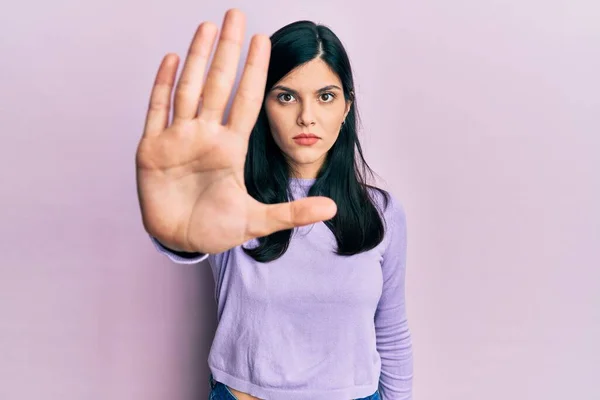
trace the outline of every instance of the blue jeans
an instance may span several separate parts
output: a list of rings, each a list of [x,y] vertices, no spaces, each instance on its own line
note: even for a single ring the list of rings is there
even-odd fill
[[[230,391],[226,385],[218,381],[213,378],[212,374],[210,374],[209,381],[211,390],[209,396],[209,400],[237,400],[234,394]],[[355,400],[380,400],[379,390],[369,396]]]

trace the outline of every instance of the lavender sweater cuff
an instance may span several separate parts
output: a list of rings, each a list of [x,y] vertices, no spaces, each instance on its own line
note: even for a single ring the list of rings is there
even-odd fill
[[[165,255],[172,261],[179,264],[193,264],[198,263],[208,258],[208,254],[201,253],[197,253],[183,252],[173,250],[165,246],[161,243],[154,237],[150,236],[152,242],[157,250],[164,255]]]

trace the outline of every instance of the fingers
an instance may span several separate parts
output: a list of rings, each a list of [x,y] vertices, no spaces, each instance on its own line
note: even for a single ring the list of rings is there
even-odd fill
[[[208,73],[202,97],[202,105],[199,118],[208,121],[221,123],[228,100],[235,80],[237,68],[240,56],[245,26],[245,17],[243,13],[235,8],[227,12],[225,16],[219,42]]]
[[[326,197],[318,196],[313,196],[289,202],[270,205],[258,204],[258,212],[252,212],[249,218],[248,233],[251,237],[261,237],[272,233],[278,231],[311,224],[330,219],[337,213],[337,207],[334,201]]]
[[[178,119],[191,119],[196,117],[198,109],[206,67],[208,62],[218,29],[216,25],[210,22],[204,22],[199,27],[190,45],[184,66],[176,88],[174,102],[174,117]]]
[[[243,74],[234,99],[229,117],[228,125],[236,132],[244,133],[249,135],[255,123],[261,108],[265,90],[270,54],[271,43],[269,37],[264,35],[255,35],[251,41],[250,47]]]
[[[167,127],[169,119],[171,96],[179,60],[176,54],[168,54],[163,59],[156,76],[149,103],[147,115],[144,130],[144,136],[155,136],[159,134]]]

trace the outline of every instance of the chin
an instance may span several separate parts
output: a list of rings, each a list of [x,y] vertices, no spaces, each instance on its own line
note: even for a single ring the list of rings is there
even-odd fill
[[[312,164],[318,161],[323,158],[324,154],[322,152],[311,149],[303,149],[299,150],[292,151],[289,155],[293,162],[297,164]]]

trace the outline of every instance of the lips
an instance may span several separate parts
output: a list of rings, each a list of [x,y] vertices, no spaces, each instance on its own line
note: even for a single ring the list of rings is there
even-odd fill
[[[318,139],[319,137],[317,135],[310,133],[302,133],[293,137],[295,138],[293,139],[306,138],[314,138]]]
[[[313,134],[309,133],[301,133],[301,134],[294,136],[293,140],[298,144],[304,146],[310,146],[316,143],[317,143],[320,138],[317,136]]]

